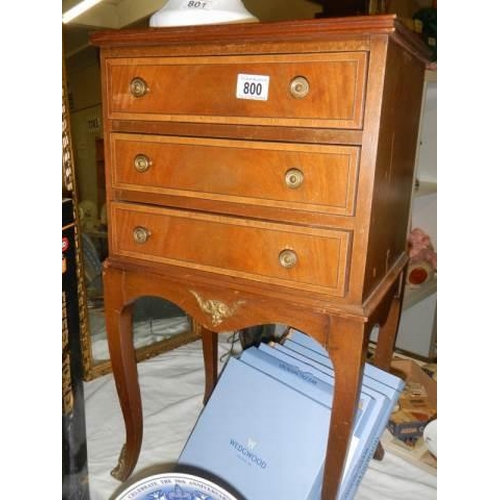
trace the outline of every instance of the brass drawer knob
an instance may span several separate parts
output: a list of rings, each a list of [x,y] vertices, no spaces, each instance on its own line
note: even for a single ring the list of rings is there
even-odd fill
[[[281,251],[279,255],[279,261],[281,266],[288,269],[294,267],[298,261],[298,257],[296,253],[292,250],[288,249]]]
[[[142,173],[146,171],[151,167],[152,163],[151,159],[146,155],[142,154],[137,154],[134,159],[134,166],[136,170],[140,173]]]
[[[140,226],[138,226],[134,228],[133,233],[133,237],[135,242],[139,244],[144,244],[149,238],[151,234],[151,233],[147,228]]]
[[[309,92],[310,87],[307,79],[301,76],[297,76],[291,81],[290,86],[290,92],[293,97],[297,99],[301,99],[305,97]]]
[[[304,175],[302,171],[295,168],[293,168],[288,170],[285,174],[285,182],[288,187],[292,189],[299,188],[302,184],[304,180]]]
[[[143,79],[139,77],[136,77],[131,80],[130,85],[130,90],[131,94],[135,97],[141,97],[145,95],[149,90],[147,83]]]

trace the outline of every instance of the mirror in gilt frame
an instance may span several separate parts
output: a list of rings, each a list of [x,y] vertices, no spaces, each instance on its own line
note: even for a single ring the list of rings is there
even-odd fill
[[[111,368],[107,340],[103,302],[102,275],[102,265],[107,253],[106,213],[105,194],[99,193],[104,200],[101,207],[97,207],[97,201],[86,197],[82,198],[78,180],[88,171],[88,163],[82,170],[78,164],[80,151],[87,160],[90,148],[85,146],[89,141],[94,147],[94,168],[100,172],[94,172],[94,180],[103,177],[104,160],[102,140],[99,136],[99,127],[94,127],[88,135],[82,136],[81,130],[76,131],[80,136],[76,138],[78,145],[76,158],[74,154],[71,118],[75,113],[70,112],[68,82],[65,57],[63,53],[62,144],[62,185],[63,197],[72,198],[75,209],[78,287],[81,345],[83,369],[83,379],[90,380],[110,372]],[[134,343],[137,363],[141,361],[200,338],[200,326],[174,304],[157,297],[139,297],[134,304],[133,319]]]

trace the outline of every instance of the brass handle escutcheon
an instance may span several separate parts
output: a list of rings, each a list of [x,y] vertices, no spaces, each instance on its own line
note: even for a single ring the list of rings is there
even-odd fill
[[[150,237],[151,233],[147,228],[140,226],[138,226],[134,228],[133,233],[133,237],[135,242],[140,244],[144,244],[148,239]]]
[[[288,269],[294,267],[298,261],[298,257],[296,253],[292,250],[288,249],[281,251],[279,255],[279,261],[281,266]]]
[[[131,94],[135,97],[141,97],[145,95],[149,90],[146,81],[139,77],[136,77],[131,80],[130,85],[130,90]]]
[[[305,97],[309,92],[310,87],[307,79],[301,76],[297,76],[291,81],[290,86],[290,92],[293,97],[297,99],[301,99]]]
[[[142,154],[137,154],[134,159],[134,166],[136,170],[140,173],[142,173],[146,171],[151,167],[152,163],[151,159],[146,155]]]
[[[288,170],[285,174],[285,182],[288,187],[292,189],[295,189],[301,186],[304,180],[304,175],[302,171],[295,168],[293,168]]]

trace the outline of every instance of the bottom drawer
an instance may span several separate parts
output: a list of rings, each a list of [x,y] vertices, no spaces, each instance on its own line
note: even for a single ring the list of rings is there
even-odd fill
[[[111,203],[111,222],[110,249],[113,255],[135,258],[153,263],[164,263],[232,276],[339,296],[344,295],[347,276],[347,265],[351,236],[349,231],[311,228],[286,224],[264,222],[245,219],[122,203]]]

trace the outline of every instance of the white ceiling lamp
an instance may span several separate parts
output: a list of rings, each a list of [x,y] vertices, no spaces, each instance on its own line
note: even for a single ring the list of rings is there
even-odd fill
[[[67,11],[63,14],[62,18],[62,22],[65,24],[71,21],[102,1],[103,0],[83,0]]]
[[[168,0],[164,7],[155,13],[150,17],[149,24],[151,27],[174,26],[183,26],[209,24],[249,22],[256,22],[259,20],[246,9],[241,0]]]

